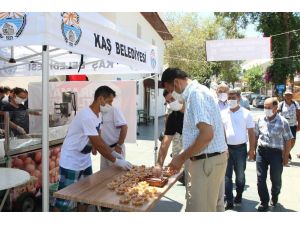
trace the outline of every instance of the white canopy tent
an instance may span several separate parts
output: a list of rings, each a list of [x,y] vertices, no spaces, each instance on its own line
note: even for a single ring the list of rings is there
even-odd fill
[[[100,69],[94,71],[87,66],[81,69],[80,73],[93,74],[104,74],[115,73],[122,71],[122,73],[142,73],[157,74],[160,70],[158,63],[158,55],[157,48],[144,42],[120,28],[106,19],[99,13],[77,13],[73,12],[55,13],[37,13],[5,12],[0,14],[0,61],[3,61],[0,67],[0,76],[42,75],[43,102],[42,107],[43,133],[42,143],[43,211],[49,211],[49,152],[48,131],[49,127],[48,98],[48,85],[50,72],[55,75],[74,74],[79,73],[72,66],[64,67],[60,70],[50,69],[50,65],[63,62],[63,63],[72,62],[73,58],[83,57],[83,61],[88,65],[100,60],[107,60],[113,63],[116,67],[108,68],[99,67]],[[158,86],[158,75],[155,75],[155,124],[154,128],[155,148],[155,161],[156,159],[158,128],[157,108]],[[33,65],[38,65],[40,69],[32,70]]]

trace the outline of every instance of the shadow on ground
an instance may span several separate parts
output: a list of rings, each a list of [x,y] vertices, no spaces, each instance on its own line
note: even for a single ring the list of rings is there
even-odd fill
[[[164,197],[164,199],[163,197],[152,211],[153,212],[180,212],[183,206],[184,205],[170,198],[166,197]]]
[[[291,161],[290,166],[295,166],[300,167],[300,162],[292,162]]]
[[[257,201],[250,200],[243,198],[242,201],[242,203],[238,205],[235,205],[235,208],[231,211],[242,212],[257,212],[256,206],[260,203]]]
[[[151,121],[146,124],[145,123],[141,123],[138,125],[137,126],[137,131],[138,135],[137,136],[137,140],[148,140],[153,141],[154,139],[154,123],[155,122]],[[160,117],[159,119],[158,117],[158,134],[159,136],[161,132],[164,131],[165,126],[164,117]]]

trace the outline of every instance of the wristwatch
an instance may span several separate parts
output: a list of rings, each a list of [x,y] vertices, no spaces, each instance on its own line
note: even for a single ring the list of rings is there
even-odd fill
[[[120,147],[121,148],[123,146],[117,143],[116,146]]]

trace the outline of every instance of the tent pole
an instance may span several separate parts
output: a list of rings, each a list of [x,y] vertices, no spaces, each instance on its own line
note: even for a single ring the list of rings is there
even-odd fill
[[[43,212],[49,212],[49,149],[48,134],[49,123],[48,100],[48,92],[49,70],[49,46],[45,45],[43,45],[42,52],[42,185],[43,189],[42,194],[42,200]]]
[[[156,164],[157,158],[158,141],[158,76],[160,75],[156,74],[155,75],[155,112],[154,129],[154,139],[155,143],[154,150],[154,165]]]

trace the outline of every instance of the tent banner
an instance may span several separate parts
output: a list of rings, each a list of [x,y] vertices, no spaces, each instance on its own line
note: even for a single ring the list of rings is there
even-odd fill
[[[50,130],[53,123],[55,128],[59,123],[68,124],[74,119],[75,111],[73,111],[69,117],[64,116],[61,112],[59,104],[64,102],[64,97],[63,93],[75,93],[77,102],[72,105],[72,107],[76,105],[77,114],[82,109],[89,106],[93,102],[95,90],[99,87],[105,85],[113,89],[116,93],[116,97],[114,98],[113,105],[121,110],[128,124],[128,130],[126,138],[126,143],[135,143],[136,141],[137,126],[136,95],[136,81],[95,81],[91,82],[83,81],[79,81],[75,82],[49,82],[49,101],[48,105],[50,121]],[[29,84],[28,92],[29,106],[30,109],[41,109],[42,105],[42,87],[41,83],[34,82]],[[42,133],[42,125],[41,121],[36,119],[34,115],[30,115],[30,133]],[[57,136],[59,131],[65,132],[65,129],[57,129],[56,128]],[[67,125],[63,125],[62,128],[63,128]]]
[[[271,59],[271,38],[267,37],[261,38],[252,38],[238,39],[216,40],[212,40],[206,41],[206,47],[207,61],[222,61],[243,60],[266,59]]]
[[[145,42],[109,21],[99,13],[65,12],[40,13],[28,12],[29,13],[22,12],[6,13],[4,12],[0,14],[0,48],[14,46],[44,45],[48,45],[68,50],[68,51],[99,59],[108,60],[134,68],[136,70],[143,70],[153,74],[159,72],[158,59],[158,55],[157,48]]]
[[[109,60],[104,60],[100,59],[102,60],[98,60],[91,62],[85,62],[80,66],[80,60],[52,62],[50,59],[49,68],[49,76],[70,75],[70,74],[74,75],[79,74],[77,75],[84,74],[90,75],[97,74],[108,74],[106,75],[115,74],[144,74],[150,72],[146,70],[134,70],[127,66],[121,64],[115,63]],[[21,76],[42,76],[42,64],[39,62],[27,63],[21,64],[17,66],[15,65],[11,65],[8,63],[0,61],[0,76],[4,77]]]

